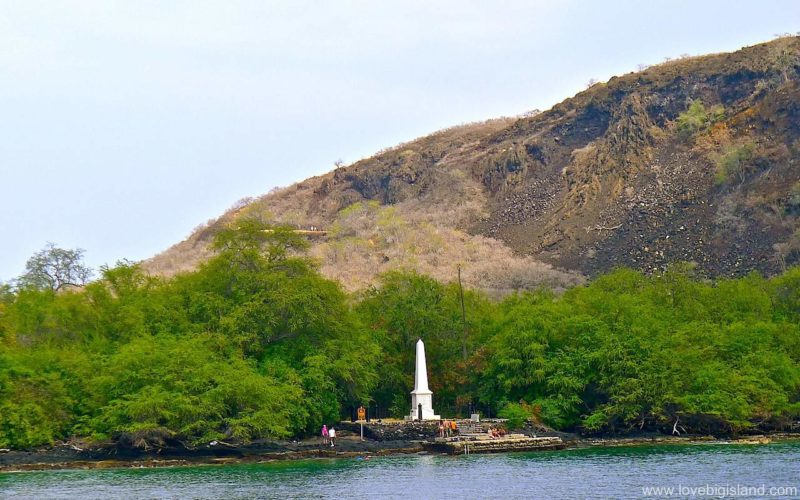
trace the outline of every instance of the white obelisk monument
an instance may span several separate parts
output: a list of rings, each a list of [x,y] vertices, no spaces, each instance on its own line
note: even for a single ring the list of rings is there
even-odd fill
[[[414,389],[411,393],[411,420],[439,420],[441,416],[435,415],[432,406],[432,393],[428,387],[428,380],[426,366],[426,360],[423,340],[419,339],[416,346],[415,382]]]

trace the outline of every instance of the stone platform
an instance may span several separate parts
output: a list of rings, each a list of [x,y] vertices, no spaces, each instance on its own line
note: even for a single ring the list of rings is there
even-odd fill
[[[423,443],[425,451],[455,455],[478,453],[494,453],[520,451],[557,450],[565,448],[566,444],[558,437],[530,437],[519,434],[510,434],[500,438],[492,438],[487,435],[477,435],[459,436],[451,438],[438,438],[434,441]]]
[[[367,422],[363,423],[364,437],[371,440],[380,441],[389,441],[404,440],[408,441],[423,440],[428,440],[434,438],[438,432],[438,421],[403,421],[399,421]],[[360,432],[361,424],[358,422],[340,422],[336,428],[350,431],[357,434]]]
[[[374,420],[363,424],[365,438],[378,441],[407,440],[429,440],[438,436],[438,421],[434,420],[413,421],[403,420],[387,419],[382,421]],[[457,424],[458,430],[456,437],[462,437],[473,440],[486,437],[487,430],[493,427],[503,426],[507,421],[503,419],[485,419],[478,422],[474,422],[468,419],[449,419],[450,421],[455,420]],[[344,429],[356,433],[360,433],[360,422],[343,421],[338,424],[337,429]]]

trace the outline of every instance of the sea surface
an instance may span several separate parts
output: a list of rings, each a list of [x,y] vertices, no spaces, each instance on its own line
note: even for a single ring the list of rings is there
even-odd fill
[[[358,498],[362,499],[381,498],[668,498],[800,498],[800,442],[783,442],[765,445],[701,444],[596,448],[546,452],[461,456],[457,457],[423,455],[272,462],[268,463],[137,469],[79,470],[10,473],[0,474],[0,498],[55,498],[86,499],[95,498],[146,499],[157,498]]]

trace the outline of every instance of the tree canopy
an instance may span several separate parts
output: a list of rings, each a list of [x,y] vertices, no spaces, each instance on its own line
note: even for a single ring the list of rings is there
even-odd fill
[[[48,243],[45,248],[33,255],[26,263],[26,271],[18,280],[19,286],[58,291],[67,286],[83,286],[92,275],[91,269],[85,265],[82,260],[84,249],[64,249],[56,247],[54,243]]]

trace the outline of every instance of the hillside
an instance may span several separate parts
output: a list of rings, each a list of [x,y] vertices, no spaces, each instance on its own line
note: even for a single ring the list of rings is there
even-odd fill
[[[653,272],[674,261],[692,261],[707,276],[736,276],[754,269],[771,275],[800,260],[800,38],[787,37],[734,52],[675,60],[599,83],[543,113],[511,119],[501,119],[447,129],[379,153],[372,157],[270,193],[233,209],[144,265],[153,273],[170,274],[191,268],[209,255],[207,245],[216,229],[241,217],[259,217],[270,221],[324,229],[327,234],[312,238],[312,253],[319,261],[324,274],[355,290],[372,283],[378,273],[395,268],[414,268],[445,281],[453,280],[461,263],[467,285],[499,292],[537,286],[566,287],[594,274],[622,265]]]

